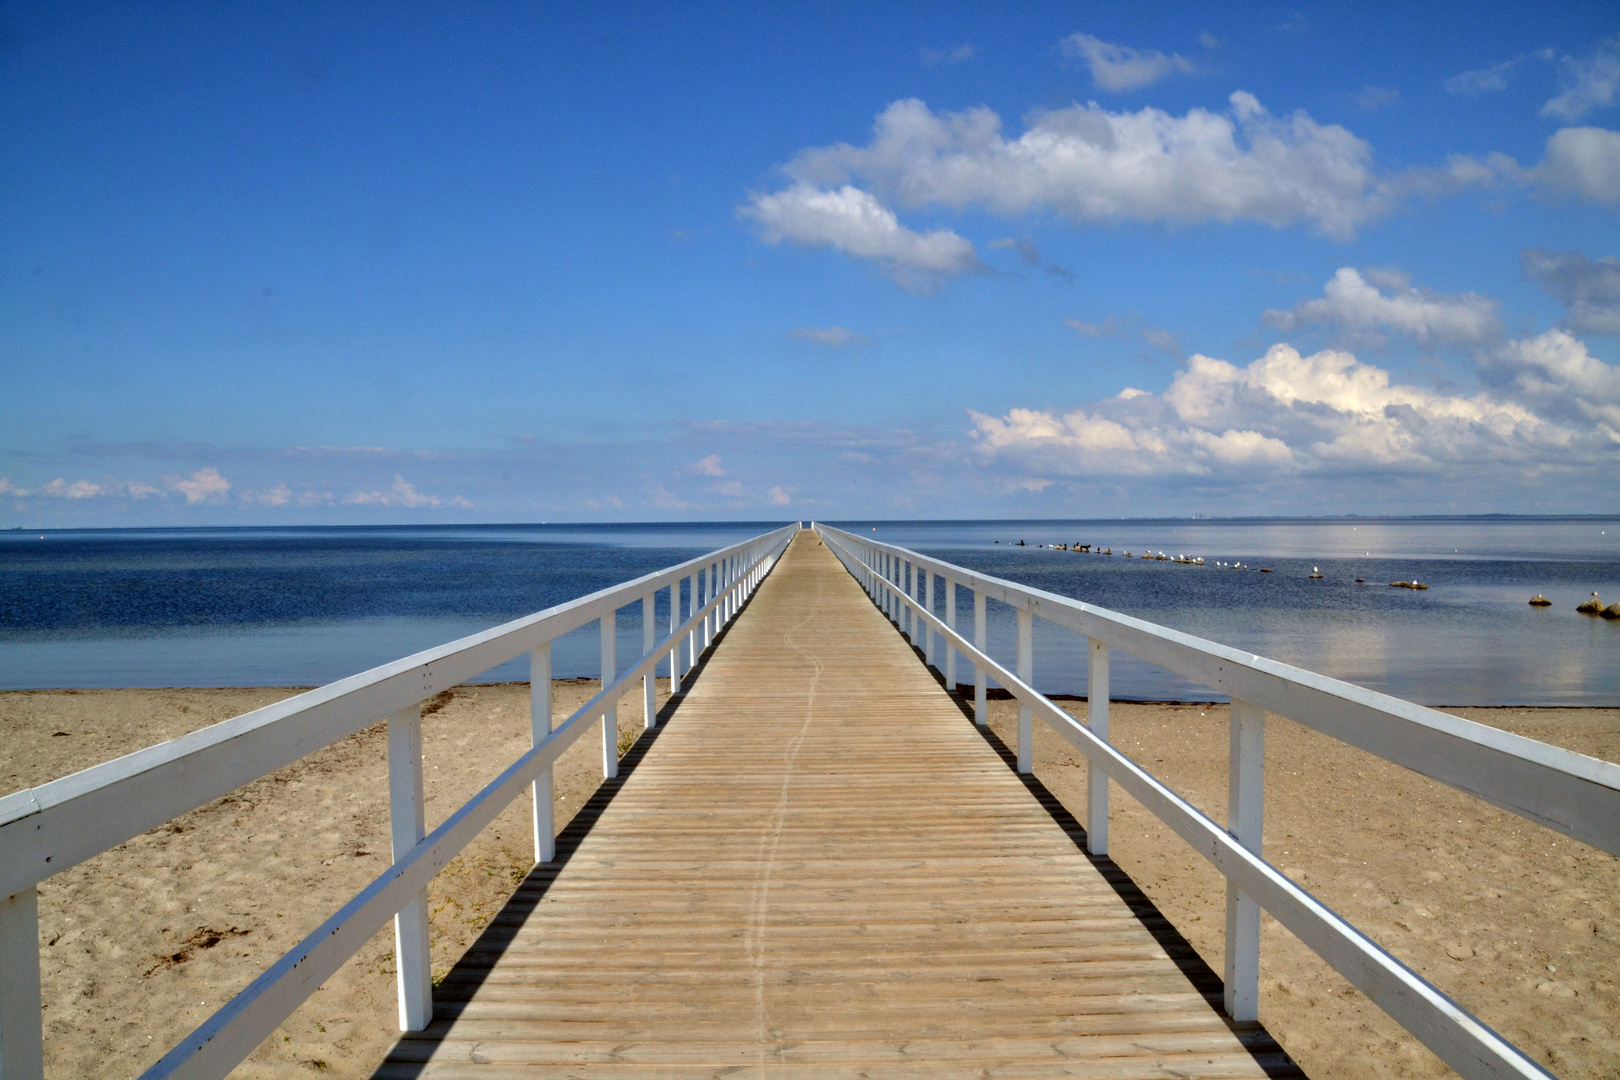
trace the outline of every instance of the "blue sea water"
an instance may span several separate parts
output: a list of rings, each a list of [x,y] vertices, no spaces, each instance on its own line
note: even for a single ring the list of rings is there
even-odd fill
[[[1620,601],[1620,518],[1565,518],[943,522],[843,522],[840,527],[1427,704],[1620,705],[1620,623],[1578,615],[1573,607],[1592,592]],[[0,688],[143,686],[318,685],[630,578],[775,527],[770,523],[0,532]],[[1036,683],[1049,692],[1085,693],[1082,647],[1076,635],[1037,622]],[[1214,695],[1146,664],[1118,656],[1113,669],[1113,693],[1123,698],[1205,700]],[[556,643],[557,675],[597,675],[598,630],[589,626]],[[990,605],[991,652],[1012,657],[1011,610]],[[639,610],[619,613],[620,655],[628,661],[640,648]],[[1126,549],[1204,556],[1203,567],[1122,557]],[[1053,550],[1054,543],[1112,546],[1111,557]],[[485,674],[488,680],[524,678],[527,667],[519,660]],[[1426,592],[1391,588],[1387,582],[1416,579],[1432,585]],[[1555,602],[1550,609],[1530,608],[1525,601],[1539,591]],[[1249,571],[1219,569],[1217,562],[1246,562]],[[666,599],[655,616],[667,627]]]

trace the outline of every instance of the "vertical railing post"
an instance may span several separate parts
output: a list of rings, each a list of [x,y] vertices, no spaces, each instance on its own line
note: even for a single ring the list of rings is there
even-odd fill
[[[900,564],[899,580],[900,588],[908,599],[914,599],[916,594],[916,582],[915,565],[908,559],[902,558]],[[914,614],[910,604],[902,601],[899,608],[902,619],[902,629],[914,649],[917,645],[917,636],[914,620]]]
[[[902,630],[907,627],[900,621],[905,618],[906,606],[901,600],[901,589],[906,588],[906,565],[898,555],[891,555],[888,566],[894,571],[889,582],[889,617],[894,620],[894,625]]]
[[[36,887],[30,886],[17,893],[0,899],[0,1080],[41,1080],[44,1076],[39,934]]]
[[[891,583],[892,585],[892,556],[885,551],[882,556],[883,562],[883,610],[892,623],[894,618],[893,611]]]
[[[928,568],[922,568],[923,576],[923,606],[929,615],[934,615],[934,572]],[[935,643],[935,634],[930,623],[925,619],[923,623],[923,632],[925,636],[925,663],[937,670]]]
[[[699,608],[706,605],[712,600],[714,593],[714,577],[712,565],[703,567],[699,572],[704,586]],[[702,647],[705,652],[712,642],[712,619],[710,615],[705,615],[702,620]]]
[[[656,638],[655,611],[655,592],[650,591],[642,597],[643,658],[651,656],[654,650]],[[644,729],[651,729],[657,726],[656,688],[657,666],[655,662],[645,673],[643,683]]]
[[[1262,851],[1265,710],[1235,698],[1231,701],[1229,768],[1228,829],[1243,847],[1259,856]],[[1258,903],[1237,889],[1229,877],[1226,884],[1226,919],[1224,1004],[1230,1020],[1244,1022],[1258,1020],[1258,1002],[1260,911]]]
[[[670,651],[669,656],[671,687],[672,696],[680,692],[681,678],[681,667],[680,658],[681,644],[676,634],[681,623],[682,599],[682,579],[677,578],[670,586]]]
[[[552,731],[551,677],[551,645],[549,640],[530,651],[530,695],[532,744],[538,744]],[[537,776],[532,786],[535,862],[540,863],[550,862],[555,856],[555,839],[553,766],[547,765]]]
[[[689,608],[687,612],[688,619],[694,616],[700,607],[699,596],[700,573],[695,571],[688,579],[689,591]],[[688,654],[687,673],[696,666],[699,653],[698,638],[698,628],[695,623],[688,632]]]
[[[392,856],[396,863],[425,837],[425,813],[420,704],[415,704],[390,715],[387,720]],[[425,1031],[433,1014],[427,890],[426,886],[394,916],[396,973],[399,1028],[404,1031]]]
[[[945,577],[945,619],[947,627],[954,632],[957,627],[956,592],[956,584],[953,577]],[[956,675],[956,664],[957,650],[949,639],[945,639],[943,645],[945,652],[945,680],[948,691],[954,694],[957,690]]]
[[[616,610],[608,610],[599,620],[601,638],[600,651],[601,687],[605,692],[616,680],[617,663],[616,656]],[[605,702],[602,723],[602,737],[603,769],[605,778],[615,778],[618,772],[617,700],[610,699]]]
[[[1019,679],[1027,685],[1032,685],[1032,613],[1026,605],[1017,608],[1017,656],[1016,669]],[[1018,710],[1017,772],[1027,775],[1033,771],[1033,710],[1020,699]]]
[[[1089,664],[1087,689],[1088,699],[1088,725],[1093,735],[1106,743],[1109,738],[1109,647],[1107,643],[1088,637]],[[1109,815],[1109,777],[1096,762],[1088,762],[1088,814],[1086,822],[1088,850],[1095,855],[1107,854]]]
[[[986,652],[987,636],[986,597],[982,589],[974,589],[974,646],[981,654]],[[987,671],[976,659],[974,666],[975,688],[975,723],[979,726],[986,726],[988,722],[987,691]]]

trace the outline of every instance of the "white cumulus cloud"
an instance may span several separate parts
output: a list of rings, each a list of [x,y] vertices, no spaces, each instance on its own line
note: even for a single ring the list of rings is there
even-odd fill
[[[1157,50],[1142,50],[1107,42],[1089,34],[1075,33],[1063,39],[1059,46],[1066,57],[1084,62],[1089,69],[1095,86],[1101,89],[1117,93],[1149,85],[1173,74],[1192,74],[1195,69],[1193,64],[1178,54],[1166,54]]]
[[[220,502],[226,497],[232,486],[213,466],[195,471],[188,478],[164,478],[170,488],[183,494],[188,504]]]
[[[1572,421],[1596,424],[1612,440],[1620,445],[1620,370],[1590,355],[1584,343],[1564,331],[1555,329],[1533,337],[1512,341],[1480,357],[1480,367],[1487,382],[1504,388],[1516,398],[1530,403],[1544,413]]]
[[[981,269],[972,243],[950,230],[938,229],[919,234],[901,224],[895,214],[870,193],[847,184],[831,190],[801,182],[781,191],[757,195],[739,212],[759,223],[762,237],[771,245],[786,241],[810,247],[830,247],[854,257],[873,260],[901,286],[921,294],[937,290],[947,279]]]
[[[1549,138],[1544,161],[1531,172],[1531,178],[1552,193],[1574,195],[1605,206],[1620,206],[1620,132],[1594,127],[1567,127],[1556,132]]]
[[[1444,295],[1414,288],[1404,276],[1388,271],[1369,270],[1365,276],[1354,268],[1341,267],[1325,285],[1322,297],[1303,302],[1286,311],[1268,310],[1264,320],[1286,332],[1310,325],[1327,325],[1343,330],[1349,338],[1381,343],[1383,330],[1397,331],[1426,346],[1445,344],[1479,344],[1496,339],[1501,334],[1496,301],[1477,294]]]
[[[864,148],[844,144],[803,150],[785,168],[796,184],[775,195],[757,197],[749,212],[767,226],[767,236],[833,244],[853,253],[891,259],[889,244],[907,251],[914,242],[899,235],[894,216],[866,190],[835,186],[859,179],[873,193],[908,209],[981,207],[1009,217],[1051,210],[1076,223],[1250,221],[1279,226],[1305,223],[1334,238],[1349,238],[1359,224],[1386,211],[1391,194],[1375,174],[1371,147],[1342,126],[1318,123],[1302,112],[1274,118],[1250,93],[1232,93],[1228,113],[1194,109],[1179,117],[1154,108],[1115,112],[1090,104],[1037,112],[1016,139],[1003,135],[1001,117],[986,107],[938,115],[916,98],[894,102],[876,118],[873,137]],[[963,271],[972,255],[966,240],[947,233],[935,273]]]

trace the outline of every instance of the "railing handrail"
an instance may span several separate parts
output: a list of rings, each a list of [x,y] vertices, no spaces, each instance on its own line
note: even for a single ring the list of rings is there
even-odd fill
[[[797,529],[792,525],[411,655],[161,743],[0,798],[0,898],[15,893],[294,762],[388,716],[593,621],[714,562]]]
[[[1228,881],[1227,938],[1227,1003],[1231,1012],[1234,948],[1253,950],[1246,977],[1253,995],[1258,972],[1258,911],[1252,916],[1252,932],[1242,947],[1237,941],[1234,901],[1262,907],[1464,1078],[1550,1077],[1545,1069],[1261,857],[1257,819],[1227,830],[1107,742],[1105,733],[1094,732],[1033,688],[1029,679],[1027,623],[1020,623],[1020,674],[1006,668],[961,634],[931,611],[931,576],[926,604],[911,595],[916,586],[894,581],[851,549],[858,546],[904,558],[931,575],[937,573],[948,581],[969,579],[1025,601],[1024,609],[1034,615],[1034,597],[1061,602],[1058,611],[1080,602],[985,576],[881,542],[813,522],[815,529],[855,578],[880,591],[880,606],[898,599],[915,618],[924,621],[930,634],[927,653],[931,657],[933,632],[974,663],[979,688],[985,672],[992,674],[1020,703],[1019,772],[1032,770],[1032,738],[1023,716],[1036,715],[1088,758],[1094,770],[1087,786],[1091,812],[1107,815],[1106,794],[1099,803],[1090,787],[1115,781],[1215,866]],[[1088,613],[1178,637],[1181,645],[1210,643],[1083,604]],[[1107,828],[1094,819],[1086,822],[1088,833]],[[1275,678],[1297,670],[1278,664]],[[1238,717],[1234,714],[1234,759]],[[1234,781],[1242,767],[1233,761]],[[976,637],[984,624],[976,618]]]
[[[1499,729],[1067,597],[984,574],[907,549],[817,523],[815,527],[902,557],[961,585],[1112,646],[1207,687],[1251,703],[1615,855],[1620,855],[1620,765]]]

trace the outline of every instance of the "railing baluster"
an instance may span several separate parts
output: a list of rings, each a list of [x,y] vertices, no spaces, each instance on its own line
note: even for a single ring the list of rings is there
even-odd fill
[[[552,731],[551,672],[551,644],[549,640],[530,651],[530,696],[532,745],[540,743]],[[555,856],[554,785],[553,767],[547,765],[532,783],[535,862],[540,863],[550,862]]]
[[[957,628],[956,593],[956,583],[953,577],[945,577],[945,619],[947,627],[954,632]],[[957,688],[956,679],[956,666],[957,650],[948,638],[942,642],[945,653],[945,680],[948,691],[954,694]]]
[[[426,836],[421,727],[421,706],[414,704],[387,717],[392,856],[396,863]],[[428,915],[428,892],[426,886],[394,915],[395,949],[399,1028],[404,1031],[425,1031],[433,1012]]]
[[[0,899],[0,1080],[40,1080],[44,1077],[40,959],[36,887],[31,885],[16,894]]]
[[[914,598],[916,593],[916,579],[914,563],[903,558],[900,563],[899,580],[900,588],[907,598]],[[902,601],[899,608],[902,620],[902,630],[913,647],[917,646],[917,635],[913,620],[913,612],[910,605]]]
[[[692,617],[700,607],[699,595],[700,583],[700,571],[695,571],[688,579],[689,585],[689,605],[688,618]],[[688,674],[696,666],[699,654],[698,635],[698,627],[694,624],[688,634],[688,662],[686,666]]]
[[[935,648],[935,634],[930,624],[923,620],[923,632],[925,636],[925,664],[938,670]],[[931,569],[923,568],[923,601],[925,609],[930,614],[934,614],[934,575]]]
[[[642,599],[643,657],[650,655],[654,650],[656,636],[655,613],[655,593],[650,591]],[[657,671],[655,666],[648,669],[643,678],[644,729],[651,729],[657,726],[656,690]]]
[[[714,593],[714,579],[713,564],[709,564],[700,571],[703,581],[703,593],[699,609],[712,600]],[[702,649],[706,652],[712,641],[712,615],[705,615],[702,621]]]
[[[1027,685],[1033,685],[1032,670],[1032,613],[1026,605],[1017,608],[1017,651],[1016,674]],[[1018,709],[1018,721],[1017,772],[1025,774],[1033,773],[1033,713],[1029,706],[1020,701]]]
[[[1089,668],[1088,673],[1088,727],[1104,743],[1109,740],[1110,658],[1108,643],[1088,637]],[[1107,854],[1109,817],[1109,779],[1106,772],[1093,760],[1088,759],[1088,811],[1086,823],[1088,850],[1095,855]]]
[[[974,647],[983,654],[987,647],[986,598],[983,589],[974,589]],[[987,693],[987,671],[976,659],[974,666],[975,678],[975,723],[979,726],[986,726],[988,722]]]
[[[1235,698],[1231,701],[1229,768],[1228,829],[1243,847],[1259,856],[1262,851],[1265,710]],[[1236,888],[1229,878],[1226,885],[1226,917],[1224,1006],[1231,1020],[1242,1022],[1258,1020],[1258,1000],[1260,909],[1256,902]]]
[[[679,694],[681,685],[680,642],[676,634],[681,623],[682,603],[682,579],[677,579],[670,585],[670,649],[669,656],[671,695]]]
[[[890,621],[894,621],[892,586],[893,568],[893,557],[885,552],[883,567],[883,608]]]
[[[604,691],[617,679],[616,642],[617,609],[604,613],[599,620],[601,638],[600,653],[601,686]],[[602,726],[602,744],[604,777],[612,779],[618,775],[617,719],[617,701],[609,700],[604,707]]]

